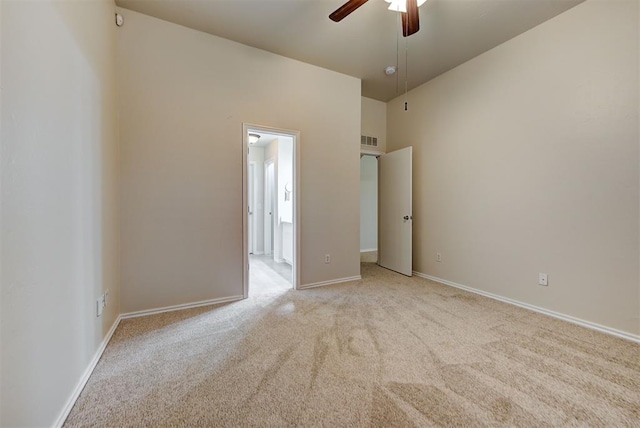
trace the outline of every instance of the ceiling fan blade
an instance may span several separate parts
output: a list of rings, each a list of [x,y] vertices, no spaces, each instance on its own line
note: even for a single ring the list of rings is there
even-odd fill
[[[417,0],[407,0],[407,12],[402,14],[402,18],[403,36],[407,37],[419,31],[420,28],[419,23],[419,10],[417,4]]]
[[[329,18],[335,22],[339,22],[351,13],[368,1],[369,0],[349,0],[339,8],[329,15]]]

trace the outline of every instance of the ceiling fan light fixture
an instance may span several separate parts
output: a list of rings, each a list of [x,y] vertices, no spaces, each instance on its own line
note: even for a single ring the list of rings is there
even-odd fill
[[[388,10],[406,13],[407,11],[406,0],[385,0],[385,2],[390,3]],[[417,6],[419,7],[423,5],[426,1],[427,0],[417,0]]]
[[[260,138],[260,134],[250,133],[249,132],[248,139],[249,144],[253,144],[257,143]]]

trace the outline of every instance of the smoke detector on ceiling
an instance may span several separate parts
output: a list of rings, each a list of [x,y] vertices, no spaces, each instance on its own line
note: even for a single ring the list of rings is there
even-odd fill
[[[396,71],[396,67],[394,66],[387,66],[385,70],[385,74],[388,76],[394,75]]]

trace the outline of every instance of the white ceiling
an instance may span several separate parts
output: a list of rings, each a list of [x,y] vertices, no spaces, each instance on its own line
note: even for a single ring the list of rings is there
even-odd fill
[[[388,4],[381,0],[370,0],[338,24],[328,19],[328,15],[347,0],[115,0],[119,6],[235,41],[362,79],[362,95],[387,102],[404,91],[405,73],[408,69],[408,86],[409,90],[435,77],[580,3],[585,0],[428,0],[420,9],[421,31],[406,39],[399,37],[399,50],[397,45],[399,24],[397,14],[386,9]],[[387,77],[383,71],[387,66],[396,64],[397,52],[399,69],[397,76]],[[408,43],[408,68],[405,69],[405,39]]]
[[[250,144],[251,147],[265,147],[267,146],[272,142],[276,140],[280,136],[276,134],[272,134],[260,131],[257,131],[249,129],[248,133],[256,134],[260,136],[259,140],[255,143],[254,144]]]

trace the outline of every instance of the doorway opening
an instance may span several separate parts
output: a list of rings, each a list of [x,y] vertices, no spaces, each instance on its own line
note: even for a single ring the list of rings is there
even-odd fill
[[[412,202],[412,147],[410,146],[389,153],[367,152],[361,150],[360,181],[361,198],[360,215],[360,256],[361,262],[375,262],[380,266],[408,276],[412,276],[412,241],[413,225]]]
[[[360,262],[366,262],[377,263],[378,259],[378,191],[378,154],[361,153],[360,160]]]
[[[299,236],[298,206],[299,184],[298,175],[299,166],[297,145],[299,140],[299,132],[248,124],[244,124],[243,129],[245,152],[246,156],[243,165],[243,179],[244,231],[243,235],[244,261],[244,298],[259,295],[284,293],[298,285]]]

